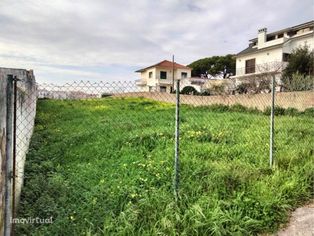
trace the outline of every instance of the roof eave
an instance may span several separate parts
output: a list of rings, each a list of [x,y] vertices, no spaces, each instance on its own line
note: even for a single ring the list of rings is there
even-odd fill
[[[145,68],[135,71],[136,73],[140,73],[152,68],[168,68],[172,69],[172,67],[168,67],[164,66],[155,65],[150,67]],[[192,70],[192,68],[186,66],[183,68],[175,68],[175,70],[178,69],[185,69]]]
[[[240,56],[244,55],[253,54],[258,52],[263,51],[267,49],[270,49],[278,47],[283,45],[285,43],[279,43],[281,44],[274,45],[260,49],[255,50],[257,51],[251,52],[247,52],[241,53],[241,52],[237,54],[236,55],[236,56]]]
[[[314,22],[313,20],[308,22],[307,22],[297,25],[290,27],[275,31],[268,33],[267,36],[274,35],[286,32],[293,30],[296,30],[301,29],[305,27],[309,27],[314,26]],[[248,41],[253,42],[257,40],[257,36],[256,38],[251,39]]]
[[[134,72],[139,73],[145,71],[144,69],[141,69]]]

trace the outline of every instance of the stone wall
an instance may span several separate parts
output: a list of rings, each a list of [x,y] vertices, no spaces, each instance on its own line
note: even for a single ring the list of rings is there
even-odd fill
[[[17,137],[16,142],[17,146],[16,157],[17,166],[16,185],[16,202],[18,202],[23,181],[23,175],[26,152],[27,152],[31,136],[33,131],[36,108],[36,87],[35,78],[32,70],[28,71],[23,69],[18,69],[0,68],[0,161],[0,213],[0,235],[3,235],[4,212],[4,196],[5,188],[4,190],[5,166],[5,157],[6,135],[6,112],[7,108],[6,99],[7,79],[7,75],[10,74],[21,80],[17,82],[17,132]]]

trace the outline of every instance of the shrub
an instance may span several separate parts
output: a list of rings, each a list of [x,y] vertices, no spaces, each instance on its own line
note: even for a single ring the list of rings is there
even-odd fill
[[[298,91],[309,90],[313,89],[314,66],[313,62],[314,58],[314,53],[310,50],[308,46],[302,46],[292,51],[288,61],[288,65],[285,69],[282,81],[286,90],[291,91]]]
[[[270,92],[271,89],[270,84],[270,80],[268,79],[261,79],[259,83],[258,89],[258,93],[259,92],[267,90],[265,91]]]
[[[217,95],[221,95],[225,94],[225,85],[221,84],[219,85],[213,85],[211,90],[212,90],[213,93]]]
[[[285,109],[279,106],[275,106],[274,109],[274,115],[278,116],[279,115],[285,115]],[[266,115],[270,115],[271,113],[271,107],[267,107],[264,111],[263,113]]]
[[[203,96],[210,96],[210,91],[209,90],[205,90],[200,94]]]
[[[285,76],[283,78],[283,82],[285,90],[290,91],[305,91],[310,90],[314,88],[314,77],[312,76],[307,75],[303,75],[298,72],[291,74],[291,77]]]
[[[313,117],[314,117],[314,107],[310,108],[308,108],[304,110],[303,114]]]
[[[108,93],[102,93],[101,96],[102,98],[106,97],[110,97],[112,95]]]
[[[198,91],[193,87],[191,86],[187,86],[183,88],[180,93],[182,94],[191,95],[191,94],[195,95],[199,94]]]
[[[293,74],[297,73],[303,76],[306,75],[314,75],[314,66],[313,62],[314,58],[314,54],[306,44],[305,46],[301,46],[293,50],[289,57],[288,64],[284,71],[284,77],[291,78],[292,78]]]
[[[240,94],[246,94],[247,92],[247,85],[243,83],[239,84],[236,88],[236,92]]]
[[[247,112],[248,110],[248,108],[240,104],[235,104],[231,106],[230,109],[231,111],[238,112]]]
[[[257,88],[256,81],[255,79],[251,79],[251,80],[244,82],[240,84],[236,87],[236,92],[240,94],[255,93],[257,92]]]
[[[230,110],[228,109],[230,109],[228,105],[218,104],[215,104],[208,106],[209,110],[219,112],[225,112]]]
[[[295,108],[290,107],[285,110],[285,115],[294,116],[298,115],[299,113],[299,111]]]
[[[270,82],[269,78],[261,77],[254,77],[244,81],[236,87],[236,92],[240,94],[254,93],[259,93],[263,91],[271,92],[270,91]]]

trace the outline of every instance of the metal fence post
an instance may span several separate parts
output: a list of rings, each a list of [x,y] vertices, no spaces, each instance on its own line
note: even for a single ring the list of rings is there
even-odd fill
[[[178,198],[179,178],[179,139],[180,135],[179,131],[180,119],[180,80],[177,80],[176,83],[176,106],[175,125],[175,151],[174,170],[174,189],[175,199],[177,202]]]
[[[12,208],[12,181],[11,183],[12,177],[12,159],[13,151],[12,147],[13,137],[13,75],[8,75],[7,78],[6,101],[6,107],[7,105],[6,112],[6,151],[5,168],[6,172],[5,177],[5,196],[4,229],[4,236],[11,236],[11,230]]]
[[[269,160],[270,168],[272,168],[274,160],[273,159],[274,141],[274,115],[275,97],[275,75],[273,75],[272,78],[272,83],[271,104],[270,124],[270,158]]]

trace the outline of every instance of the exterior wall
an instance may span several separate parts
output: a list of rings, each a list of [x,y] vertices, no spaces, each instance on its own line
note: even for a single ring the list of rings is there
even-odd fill
[[[265,27],[264,29],[260,29],[258,32],[258,36],[257,45],[258,48],[262,48],[264,45],[266,41],[266,36],[267,30]]]
[[[170,93],[171,91],[172,84],[171,86],[167,85],[169,86],[161,85],[159,87],[158,85],[159,89],[157,89],[157,92],[160,92],[160,88],[161,86],[166,87],[166,91],[164,92]]]
[[[181,73],[183,72],[187,73],[187,78],[191,78],[191,70],[183,69],[177,69],[175,72],[175,76],[176,80],[177,78],[181,79],[182,78]]]
[[[144,92],[149,92],[149,87],[147,86],[140,86],[139,89],[139,91]]]
[[[281,47],[279,48],[275,48],[267,50],[263,50],[253,54],[242,55],[237,57],[236,62],[236,75],[238,76],[245,75],[245,64],[246,60],[252,59],[255,58],[256,62],[255,60],[256,65],[262,65],[268,63],[278,62],[282,62],[282,54],[283,52]],[[256,73],[260,72],[264,72],[262,71],[258,71],[259,68],[256,68]],[[262,68],[259,69],[262,70]]]
[[[314,33],[308,28],[299,30],[294,36],[289,37],[285,31],[282,38],[277,38],[278,36],[277,34],[274,39],[269,41],[265,41],[266,37],[266,32],[260,32],[258,35],[258,40],[256,48],[258,48],[258,52],[241,55],[238,55],[236,61],[236,77],[246,75],[253,75],[251,74],[245,74],[245,62],[246,60],[255,58],[255,62],[256,68],[255,73],[265,72],[266,71],[261,71],[265,66],[262,65],[268,64],[267,68],[269,72],[272,69],[277,71],[279,67],[283,68],[284,66],[282,63],[283,57],[282,53],[292,53],[293,50],[301,46],[307,45],[310,50],[314,50]]]
[[[19,69],[12,69],[0,68],[0,144],[0,167],[1,171],[0,178],[0,235],[3,234],[4,198],[4,178],[6,174],[5,171],[5,157],[6,135],[6,108],[7,110],[6,101],[7,77],[8,74],[12,74],[22,81],[17,82],[17,133],[18,137],[16,141],[17,143],[17,151],[16,155],[17,169],[18,174],[16,180],[16,203],[18,201],[23,181],[23,175],[26,152],[27,152],[31,136],[33,131],[36,108],[36,85],[34,76],[32,71],[30,71]]]
[[[4,201],[5,187],[4,189],[5,177],[6,174],[5,169],[5,162],[6,134],[6,93],[3,91],[6,91],[7,83],[6,79],[5,79],[1,77],[0,80],[0,92],[1,90],[0,97],[0,172],[0,224],[0,235],[3,235],[4,213]]]
[[[287,38],[277,38],[279,39],[275,39],[273,40],[267,41],[260,45],[259,43],[258,45],[258,49],[261,49],[273,46],[280,44],[282,44],[285,40],[286,42]]]
[[[156,68],[156,80],[159,82],[172,84],[172,78],[173,80],[172,71],[171,69],[161,68]],[[167,72],[167,79],[160,79],[160,72],[163,71]]]
[[[202,92],[203,90],[203,89],[202,85],[194,84],[192,84],[190,79],[188,78],[186,79],[181,79],[180,84],[180,91],[184,89],[185,87],[190,86],[196,89],[197,92]]]
[[[156,84],[156,68],[152,68],[150,69],[145,71],[141,73],[141,79],[146,82],[147,85],[150,86],[155,86]],[[152,72],[153,73],[152,78],[149,78],[149,72]]]
[[[166,87],[166,92],[171,92],[171,88],[173,84],[173,78],[172,69],[166,68],[154,67],[141,72],[141,80],[142,86],[140,86],[140,91],[145,92],[153,91],[156,92],[160,92],[160,86]],[[177,79],[181,79],[181,75],[182,71],[187,73],[187,78],[191,78],[191,69],[175,69],[174,74],[174,78]],[[160,72],[163,71],[167,72],[167,79],[160,79]],[[149,72],[153,72],[153,74],[152,78],[149,78]]]
[[[298,48],[298,47],[307,45],[311,51],[312,50],[314,49],[314,35],[312,32],[311,34],[307,34],[302,36],[294,37],[293,36],[293,40],[290,40],[284,44],[283,48],[283,52],[288,53],[290,53],[294,50],[292,49]]]

